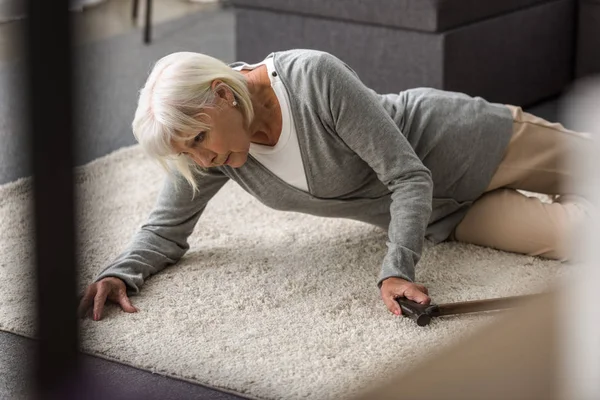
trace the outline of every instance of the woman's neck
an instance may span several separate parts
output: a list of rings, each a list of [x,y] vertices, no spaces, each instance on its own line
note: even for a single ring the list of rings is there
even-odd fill
[[[282,120],[280,104],[274,91],[271,85],[266,66],[263,65],[251,71],[245,73],[255,116],[250,126],[251,142],[268,146],[275,146],[279,139],[282,127]]]

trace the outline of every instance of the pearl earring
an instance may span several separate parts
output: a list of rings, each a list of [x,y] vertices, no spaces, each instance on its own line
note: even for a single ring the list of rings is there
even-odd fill
[[[232,105],[235,107],[235,105],[236,107],[238,103],[236,102],[238,101],[233,101]]]

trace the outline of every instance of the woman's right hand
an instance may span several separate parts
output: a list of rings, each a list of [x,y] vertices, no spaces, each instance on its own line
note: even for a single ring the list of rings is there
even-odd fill
[[[402,315],[402,311],[400,306],[396,300],[396,298],[405,298],[421,304],[430,304],[431,299],[428,295],[428,290],[425,286],[402,279],[394,277],[390,277],[383,281],[381,288],[381,296],[389,311],[396,315]]]
[[[78,312],[79,317],[84,318],[90,309],[92,312],[93,320],[97,321],[101,319],[104,306],[107,299],[120,305],[124,312],[133,313],[140,310],[132,305],[126,292],[126,285],[121,279],[114,277],[107,277],[88,286],[83,296],[80,301]]]

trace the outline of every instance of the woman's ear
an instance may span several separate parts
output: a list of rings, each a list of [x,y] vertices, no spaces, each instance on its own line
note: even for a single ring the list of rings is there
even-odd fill
[[[219,80],[214,80],[211,85],[211,89],[216,95],[217,96],[226,101],[230,103],[234,100],[234,98],[233,94],[229,88],[223,81]]]

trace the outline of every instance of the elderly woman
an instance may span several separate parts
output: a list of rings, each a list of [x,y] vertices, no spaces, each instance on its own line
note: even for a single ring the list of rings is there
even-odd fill
[[[423,88],[383,96],[367,88],[347,65],[329,53],[307,50],[275,52],[258,64],[236,63],[229,65],[206,55],[184,52],[167,55],[156,64],[141,92],[132,130],[143,149],[170,171],[155,208],[126,251],[107,267],[87,289],[79,305],[82,317],[91,308],[95,320],[100,319],[106,299],[119,304],[125,312],[137,312],[127,294],[138,293],[145,279],[178,261],[189,248],[187,241],[211,197],[230,179],[265,204],[276,209],[307,213],[319,216],[349,218],[380,226],[388,231],[387,249],[377,283],[388,311],[400,316],[401,310],[395,299],[401,296],[426,305],[430,300],[426,287],[413,281],[425,238],[437,243],[447,240],[456,240],[513,252],[562,260],[569,257],[566,237],[585,215],[584,199],[571,195],[556,196],[553,205],[521,194],[517,189],[554,195],[564,194],[575,179],[564,157],[586,143],[587,137],[524,112],[520,108],[492,103],[463,94]]]

